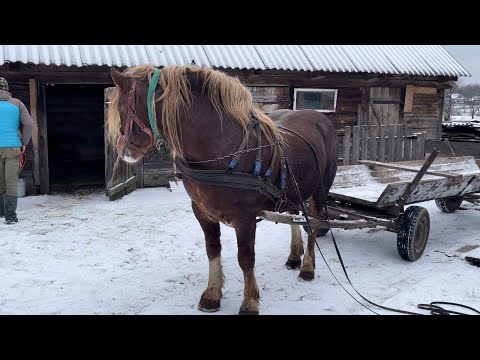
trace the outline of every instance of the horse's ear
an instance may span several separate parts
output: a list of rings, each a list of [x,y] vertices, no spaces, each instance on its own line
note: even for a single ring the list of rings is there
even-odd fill
[[[111,67],[111,75],[112,79],[117,86],[119,86],[120,89],[126,91],[124,90],[128,88],[127,85],[127,78],[123,75],[117,70],[113,67]]]

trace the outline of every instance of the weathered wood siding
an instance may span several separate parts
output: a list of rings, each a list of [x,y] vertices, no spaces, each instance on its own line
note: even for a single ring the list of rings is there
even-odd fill
[[[332,113],[323,113],[328,117],[335,127],[336,129],[340,129],[346,126],[352,126],[357,125],[357,110],[358,106],[361,102],[361,98],[362,92],[360,87],[343,87],[338,88],[337,96],[336,111]],[[330,87],[328,88],[337,89],[334,87]]]
[[[267,114],[273,111],[280,109],[286,109],[291,108],[290,99],[290,88],[286,86],[246,86],[251,91],[253,98],[254,105],[262,111]]]
[[[433,94],[423,93],[414,91],[412,101],[411,112],[404,112],[404,120],[405,124],[410,126],[413,132],[420,132],[425,131],[426,133],[427,139],[440,140],[439,127],[441,128],[441,117],[442,113],[441,105],[443,102],[443,91],[438,91]]]
[[[165,186],[169,185],[169,181],[173,180],[174,176],[173,160],[169,153],[166,151],[163,145],[160,150],[154,148],[149,151],[143,160],[143,186],[148,187]]]

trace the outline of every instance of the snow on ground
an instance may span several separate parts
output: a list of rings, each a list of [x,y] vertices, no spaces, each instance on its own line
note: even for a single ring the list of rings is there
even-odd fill
[[[12,225],[0,224],[0,314],[204,314],[195,308],[207,283],[208,264],[202,231],[191,210],[189,198],[185,192],[173,193],[165,188],[139,189],[119,201],[110,202],[103,192],[33,196],[19,199],[18,211],[19,223]],[[347,230],[333,229],[351,280],[362,295],[379,304],[415,312],[428,313],[417,308],[417,304],[438,301],[458,302],[480,310],[480,268],[472,265],[463,258],[480,245],[480,212],[472,209],[446,214],[437,209],[433,201],[418,204],[428,208],[432,222],[429,242],[422,258],[414,263],[401,260],[396,249],[396,234],[380,229]],[[290,243],[290,226],[263,221],[258,223],[256,246],[256,276],[261,295],[260,314],[372,314],[348,295],[331,275],[317,250],[317,267],[313,282],[299,281],[297,271],[285,269]],[[233,229],[221,225],[223,266],[226,279],[221,308],[216,314],[237,314],[243,297],[243,275],[236,259],[236,242]],[[329,234],[317,240],[331,268],[350,293],[356,294],[347,283],[340,266]],[[379,314],[395,314],[371,306]]]

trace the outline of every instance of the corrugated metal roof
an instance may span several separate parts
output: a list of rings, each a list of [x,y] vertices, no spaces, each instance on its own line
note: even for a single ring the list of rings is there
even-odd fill
[[[10,62],[16,62],[36,64],[76,66],[101,65],[126,67],[147,63],[158,66],[197,64],[201,66],[246,69],[266,69],[366,73],[422,75],[433,76],[470,76],[467,70],[440,45],[0,45],[0,65]]]
[[[386,56],[382,46],[373,45],[371,46],[362,46],[354,45],[348,46],[342,45],[342,49],[353,64],[356,69],[360,72],[390,74],[398,74],[398,72],[394,65]]]
[[[203,48],[212,66],[215,67],[247,69],[266,69],[266,67],[259,55],[257,51],[253,45],[203,45]]]
[[[312,71],[314,68],[305,54],[298,45],[255,45],[256,49],[267,69],[297,70]]]

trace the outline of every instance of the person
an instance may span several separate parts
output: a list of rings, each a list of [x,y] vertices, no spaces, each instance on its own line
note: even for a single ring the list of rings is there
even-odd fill
[[[20,171],[20,157],[31,138],[33,127],[33,121],[25,105],[19,99],[13,98],[9,90],[9,84],[5,78],[0,77],[0,217],[4,217],[7,224],[18,222],[16,210],[17,208],[17,190],[18,178]]]

